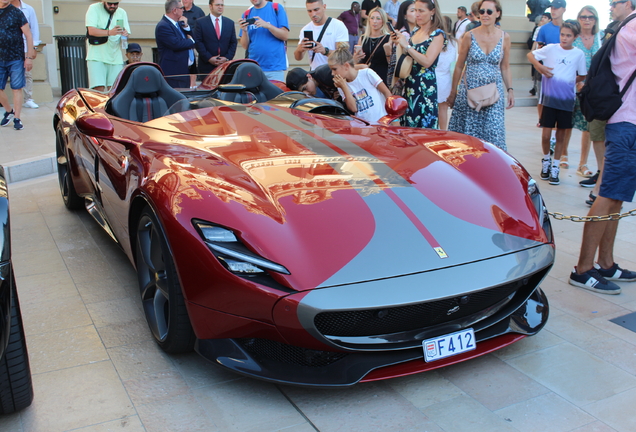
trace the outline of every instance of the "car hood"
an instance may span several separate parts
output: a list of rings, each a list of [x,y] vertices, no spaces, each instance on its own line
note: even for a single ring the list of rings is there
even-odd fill
[[[203,219],[232,229],[249,248],[266,258],[285,266],[292,274],[275,276],[294,289],[301,290],[370,281],[450,267],[512,253],[548,242],[527,192],[528,174],[515,159],[491,145],[464,135],[442,131],[370,125],[354,118],[336,118],[266,105],[238,105],[189,111],[165,117],[145,124],[163,131],[143,144],[143,151],[153,154],[155,161],[150,181],[157,183],[171,181],[171,210],[182,223],[191,225],[191,219]],[[179,183],[188,187],[173,187],[175,173]]]

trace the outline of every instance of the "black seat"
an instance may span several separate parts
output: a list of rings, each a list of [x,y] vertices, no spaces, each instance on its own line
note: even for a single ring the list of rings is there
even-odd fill
[[[169,86],[161,73],[156,67],[143,65],[135,69],[122,90],[111,99],[109,105],[113,114],[121,118],[139,122],[145,122],[163,116],[174,103],[186,97]]]
[[[271,83],[267,78],[261,68],[257,64],[250,62],[239,64],[231,80],[228,84],[240,84],[244,86],[246,91],[253,94],[256,98],[256,101],[260,103],[265,102],[284,92],[280,88]],[[226,101],[245,103],[246,99],[245,95],[240,92],[221,92],[219,94],[219,98]]]

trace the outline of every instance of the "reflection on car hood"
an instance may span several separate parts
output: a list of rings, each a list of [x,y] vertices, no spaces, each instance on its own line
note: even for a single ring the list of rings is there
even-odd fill
[[[234,229],[247,245],[266,258],[282,264],[292,272],[285,278],[292,287],[299,290],[379,279],[449,267],[511,253],[547,242],[527,193],[527,174],[517,161],[493,146],[463,135],[441,131],[367,125],[363,122],[316,115],[267,105],[236,105],[183,112],[150,122],[145,125],[171,131],[169,145],[150,142],[144,146],[145,151],[159,153],[168,169],[156,170],[153,181],[160,183],[165,175],[178,176],[181,187],[174,188],[173,212],[186,223],[192,218],[205,219]]]

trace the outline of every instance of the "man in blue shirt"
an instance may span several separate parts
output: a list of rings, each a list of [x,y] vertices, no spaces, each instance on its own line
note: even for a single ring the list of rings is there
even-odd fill
[[[282,4],[269,2],[265,0],[250,0],[253,6],[243,14],[242,19],[238,21],[241,28],[239,35],[241,46],[248,52],[248,58],[257,61],[268,79],[284,82],[288,63],[286,51],[286,43],[289,32],[289,25],[287,16]]]
[[[560,44],[560,28],[563,23],[563,15],[566,9],[566,0],[554,0],[551,4],[551,11],[552,21],[540,27],[539,32],[537,36],[538,48],[548,44]]]

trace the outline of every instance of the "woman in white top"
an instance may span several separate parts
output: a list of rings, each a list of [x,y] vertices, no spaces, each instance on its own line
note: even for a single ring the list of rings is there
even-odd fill
[[[452,80],[451,71],[451,67],[456,60],[457,54],[457,43],[450,30],[452,27],[452,21],[448,16],[444,16],[443,22],[445,31],[447,38],[447,43],[440,54],[438,59],[438,63],[435,71],[437,80],[438,106],[439,130],[446,130],[448,126],[448,113],[449,105],[446,101],[451,91],[451,84]]]

